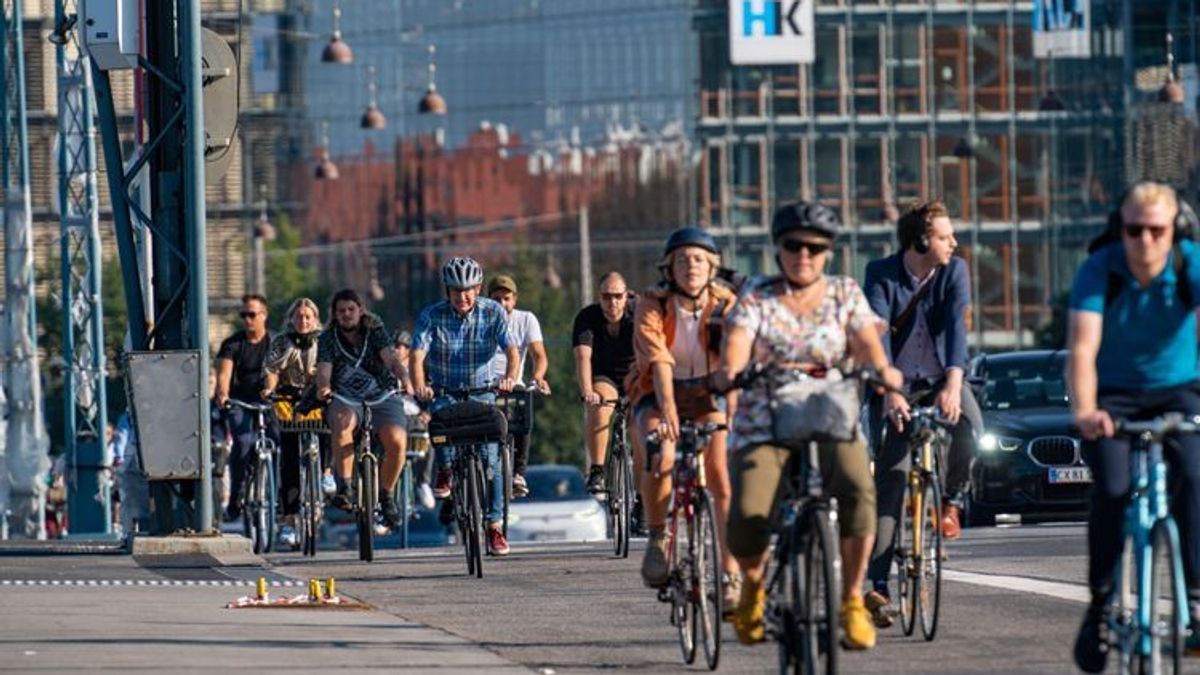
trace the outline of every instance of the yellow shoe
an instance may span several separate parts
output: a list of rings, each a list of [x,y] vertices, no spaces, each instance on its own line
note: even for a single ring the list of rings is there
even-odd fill
[[[741,596],[733,618],[733,624],[739,641],[743,644],[750,645],[763,642],[765,638],[764,618],[766,598],[766,592],[762,585],[762,581],[753,581],[749,579],[743,579],[741,590]]]
[[[841,613],[843,633],[842,645],[849,650],[863,650],[873,648],[876,643],[876,631],[870,616],[861,597],[856,596],[842,604]]]

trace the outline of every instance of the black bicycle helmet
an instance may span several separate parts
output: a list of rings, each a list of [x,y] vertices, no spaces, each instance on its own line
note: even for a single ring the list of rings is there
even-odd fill
[[[771,227],[772,242],[777,242],[786,234],[799,230],[814,232],[835,240],[842,228],[838,217],[834,211],[818,203],[812,203],[802,200],[797,202],[780,207],[773,216]]]
[[[672,251],[685,246],[696,246],[715,254],[720,254],[719,249],[714,238],[701,228],[690,226],[677,229],[670,234],[665,245],[663,256],[668,256]]]

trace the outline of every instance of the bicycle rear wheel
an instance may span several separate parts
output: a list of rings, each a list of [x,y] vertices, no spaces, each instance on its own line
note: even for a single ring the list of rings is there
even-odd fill
[[[940,606],[940,596],[942,576],[942,539],[941,530],[942,512],[940,483],[932,476],[926,476],[924,480],[923,512],[920,524],[922,529],[921,550],[916,559],[919,576],[917,601],[923,638],[927,641],[932,641],[936,635]]]
[[[916,539],[919,535],[920,524],[915,520],[914,502],[919,502],[923,497],[923,493],[914,491],[910,483],[906,488],[900,518],[895,534],[894,558],[897,569],[897,595],[900,624],[905,636],[911,636],[915,630],[917,619],[916,614],[917,596],[920,592],[919,586],[920,578],[916,571]]]
[[[483,574],[482,568],[484,527],[482,515],[482,505],[484,480],[482,464],[478,456],[473,456],[467,464],[467,479],[466,502],[468,529],[464,536],[468,538],[469,572],[473,569],[476,578],[482,578]]]
[[[375,513],[378,498],[377,485],[377,470],[374,457],[364,452],[358,459],[358,474],[356,478],[358,487],[358,502],[357,523],[359,546],[359,559],[370,563],[374,559]]]
[[[682,655],[686,664],[694,663],[696,652],[696,623],[690,610],[692,589],[692,572],[691,543],[694,539],[694,520],[687,517],[686,513],[687,505],[681,504],[674,508],[670,517],[673,522],[670,526],[674,534],[669,550],[670,588],[672,607],[672,621],[676,626]]]
[[[804,517],[804,595],[799,630],[801,658],[805,673],[822,673],[833,675],[837,670],[839,623],[838,595],[840,591],[838,545],[828,513],[824,508],[815,508],[808,511]]]
[[[695,498],[694,504],[695,540],[690,544],[693,551],[693,618],[703,645],[707,667],[711,670],[717,669],[720,653],[723,591],[722,586],[722,561],[713,505],[707,493],[700,489]]]
[[[510,434],[506,443],[500,447],[502,473],[503,506],[502,511],[502,531],[507,538],[510,505],[513,498],[512,486],[513,482],[513,473],[514,451],[513,438]]]
[[[1177,528],[1173,520],[1162,520],[1155,524],[1151,537],[1150,597],[1153,603],[1150,613],[1150,645],[1149,654],[1141,654],[1137,660],[1139,672],[1145,675],[1157,674],[1170,675],[1183,672],[1182,663],[1187,616],[1186,611],[1186,593],[1183,579]]]

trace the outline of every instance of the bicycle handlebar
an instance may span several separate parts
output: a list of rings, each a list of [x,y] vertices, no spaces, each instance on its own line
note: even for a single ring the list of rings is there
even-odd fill
[[[888,384],[880,378],[876,369],[868,366],[844,372],[834,368],[817,368],[811,372],[804,367],[815,365],[795,363],[790,368],[785,364],[772,364],[754,363],[736,375],[731,387],[723,392],[713,388],[714,393],[724,394],[735,389],[741,389],[746,387],[765,376],[775,372],[784,372],[804,378],[823,379],[824,373],[835,370],[841,373],[843,380],[855,380],[871,386],[881,388],[890,393],[898,393],[907,397],[905,392]]]
[[[1117,433],[1133,435],[1149,434],[1153,437],[1159,438],[1172,433],[1200,433],[1200,415],[1188,416],[1181,413],[1168,413],[1149,420],[1134,421],[1126,419],[1113,420]]]
[[[952,429],[955,426],[947,420],[941,410],[936,406],[923,406],[910,408],[909,413],[909,418],[913,420],[918,419],[926,419],[948,429]]]
[[[699,438],[706,438],[719,431],[723,431],[728,429],[728,425],[723,423],[709,422],[697,424],[689,420],[683,420],[680,424],[680,436],[685,436],[689,429]],[[647,443],[660,443],[662,439],[661,434],[658,430],[654,430],[647,434]]]
[[[269,412],[274,409],[271,403],[255,403],[247,402],[231,398],[226,400],[224,408],[234,407],[256,412]]]

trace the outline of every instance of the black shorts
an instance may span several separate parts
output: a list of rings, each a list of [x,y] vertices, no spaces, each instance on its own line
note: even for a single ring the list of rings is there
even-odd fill
[[[615,379],[607,375],[593,375],[593,383],[603,382],[613,387],[617,392],[619,396],[624,396],[625,394],[623,383],[623,378]]]

